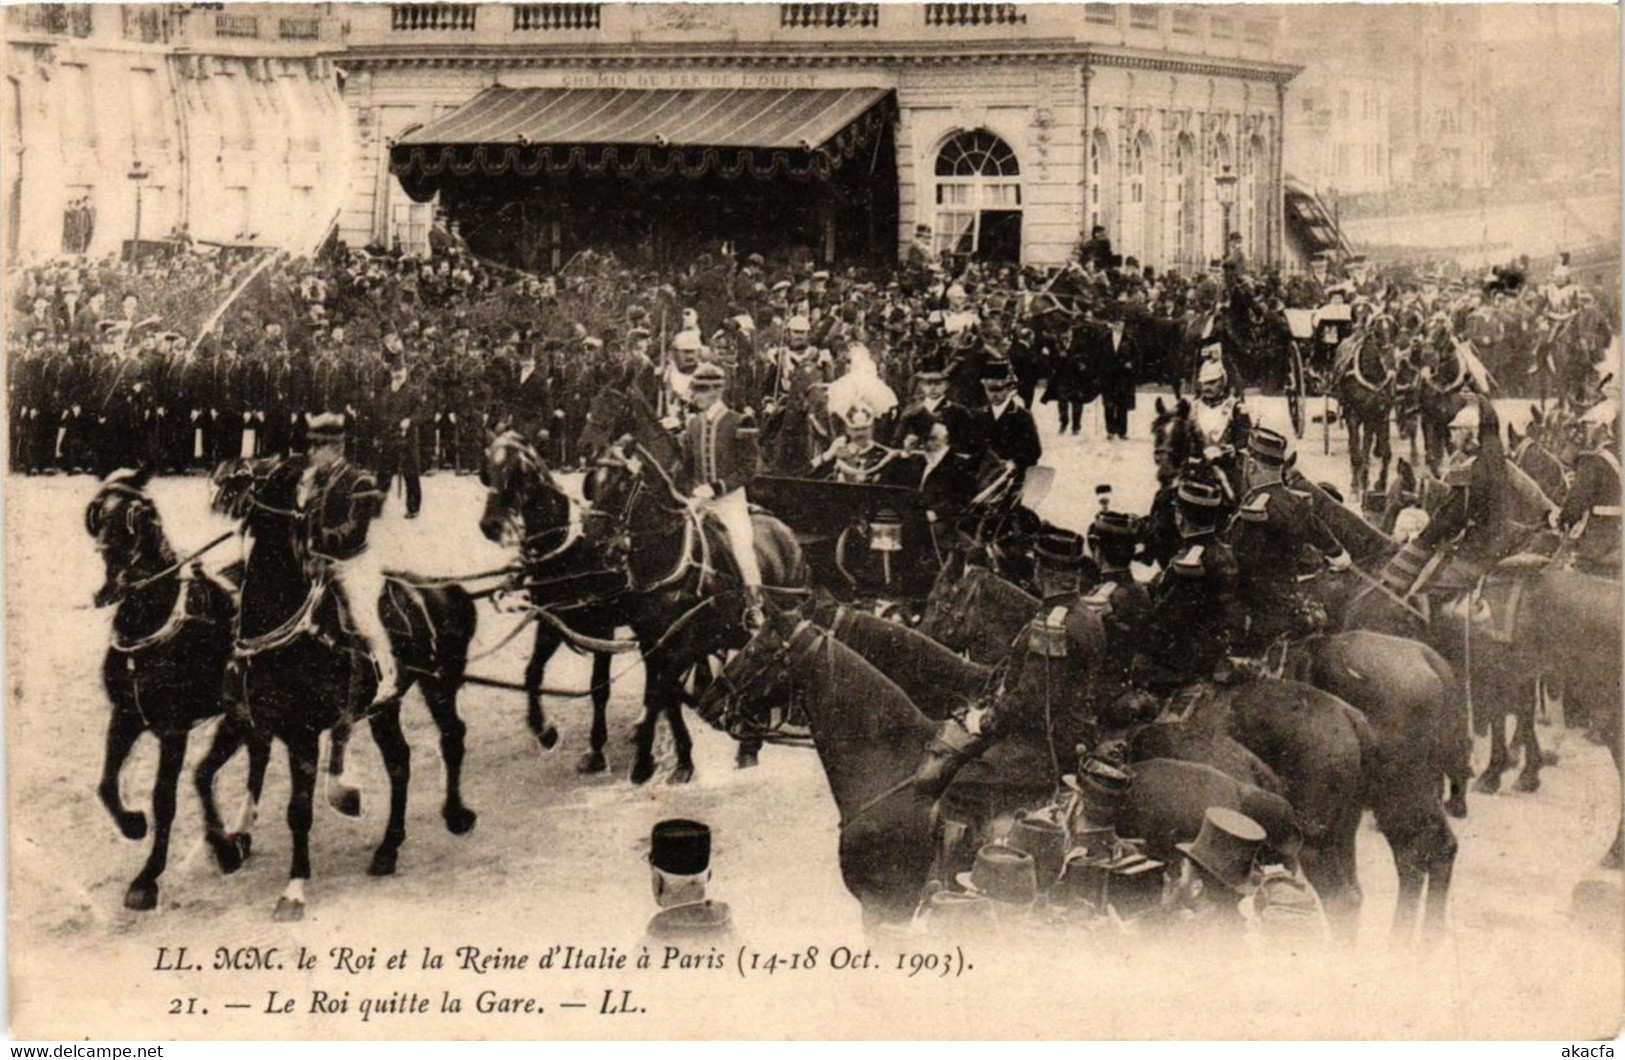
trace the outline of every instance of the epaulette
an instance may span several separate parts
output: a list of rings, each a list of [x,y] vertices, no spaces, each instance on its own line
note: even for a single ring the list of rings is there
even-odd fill
[[[1200,576],[1205,573],[1203,560],[1205,549],[1202,545],[1192,545],[1181,552],[1172,560],[1171,569],[1175,574],[1185,576]]]
[[[1082,602],[1089,610],[1102,617],[1109,615],[1112,610],[1111,598],[1117,588],[1117,583],[1110,581],[1103,581],[1090,592],[1082,598]]]
[[[1257,492],[1245,502],[1238,511],[1238,517],[1243,521],[1253,523],[1267,523],[1269,518],[1268,507],[1270,496],[1268,492]]]
[[[1307,501],[1311,500],[1313,495],[1310,491],[1296,489],[1290,486],[1286,486],[1287,493],[1298,500]]]

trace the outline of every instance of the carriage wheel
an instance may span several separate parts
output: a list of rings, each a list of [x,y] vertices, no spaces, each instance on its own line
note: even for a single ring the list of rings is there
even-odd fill
[[[1295,437],[1301,440],[1305,431],[1305,409],[1307,394],[1307,380],[1300,346],[1295,342],[1290,345],[1288,366],[1289,374],[1286,390],[1289,413]]]

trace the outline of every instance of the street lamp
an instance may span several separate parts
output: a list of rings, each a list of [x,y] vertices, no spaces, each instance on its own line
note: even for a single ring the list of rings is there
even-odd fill
[[[1222,208],[1224,237],[1222,254],[1228,254],[1231,229],[1231,210],[1236,201],[1238,178],[1229,165],[1224,165],[1220,173],[1214,176],[1218,201]]]
[[[138,159],[133,162],[131,170],[126,177],[135,183],[136,197],[135,228],[130,258],[133,262],[139,255],[139,245],[141,240],[142,198],[143,183],[151,176],[150,172],[144,168],[142,162]]]

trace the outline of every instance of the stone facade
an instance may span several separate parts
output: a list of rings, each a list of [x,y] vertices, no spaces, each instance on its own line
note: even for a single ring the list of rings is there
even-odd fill
[[[1279,261],[1284,94],[1297,67],[1275,61],[1275,21],[1240,8],[1157,5],[863,4],[643,5],[546,4],[511,7],[419,4],[349,7],[347,47],[334,57],[347,74],[343,98],[355,117],[358,179],[341,216],[340,233],[347,241],[416,244],[427,233],[427,208],[410,202],[387,168],[391,142],[461,105],[492,84],[516,87],[696,88],[881,87],[895,91],[899,254],[907,249],[919,223],[931,224],[936,240],[1016,239],[1011,215],[1019,213],[1019,258],[1038,265],[1064,261],[1090,223],[1106,224],[1118,252],[1159,267],[1197,267],[1222,253],[1225,219],[1215,178],[1228,166],[1238,181],[1229,219],[1254,261]],[[961,160],[961,174],[937,175],[944,150]],[[967,176],[989,146],[998,160]]]
[[[214,12],[173,5],[54,5],[9,6],[5,11],[6,251],[10,262],[70,253],[100,256],[118,251],[138,233],[145,240],[166,238],[184,228],[194,240],[224,243],[249,242],[307,253],[326,235],[351,184],[348,115],[340,99],[330,53],[341,46],[341,28],[323,5],[245,5]]]

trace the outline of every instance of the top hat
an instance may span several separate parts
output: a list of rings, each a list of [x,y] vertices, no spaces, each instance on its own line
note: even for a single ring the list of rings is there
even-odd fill
[[[1002,358],[992,358],[985,361],[978,376],[983,383],[1010,384],[1014,382],[1014,378],[1010,362]]]
[[[1029,904],[1035,900],[1038,894],[1036,864],[1032,855],[1007,844],[991,843],[980,847],[971,873],[958,873],[956,878],[960,885],[971,892],[1001,903],[1021,905]]]
[[[311,442],[331,442],[342,441],[345,436],[345,421],[342,414],[331,412],[324,412],[307,418],[307,436]]]
[[[947,376],[946,364],[939,355],[932,354],[921,359],[916,366],[915,375],[917,379],[928,381],[946,380]]]
[[[654,868],[672,875],[691,876],[702,874],[709,869],[711,850],[711,829],[703,823],[687,819],[666,819],[655,824],[651,833],[650,863]]]
[[[1014,824],[1006,841],[1009,846],[1033,856],[1039,886],[1045,888],[1054,883],[1060,874],[1066,857],[1068,843],[1065,828],[1044,816],[1022,815]]]
[[[1287,439],[1281,433],[1265,427],[1254,426],[1249,433],[1248,450],[1251,455],[1262,462],[1277,465],[1285,463],[1288,445]]]
[[[1235,811],[1220,807],[1208,807],[1199,834],[1195,842],[1175,844],[1178,850],[1224,885],[1239,893],[1244,892],[1249,881],[1255,858],[1267,838],[1264,829],[1253,819]]]
[[[1034,545],[1036,558],[1046,566],[1075,569],[1081,565],[1085,557],[1085,543],[1082,536],[1073,531],[1059,528],[1055,528],[1041,532]]]

